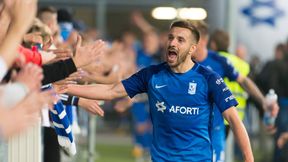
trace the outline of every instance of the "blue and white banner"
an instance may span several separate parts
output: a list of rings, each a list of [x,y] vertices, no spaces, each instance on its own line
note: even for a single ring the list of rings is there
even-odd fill
[[[238,42],[240,42],[247,46],[249,55],[258,55],[261,59],[265,60],[270,59],[274,56],[274,50],[277,44],[286,42],[288,37],[288,0],[239,0],[236,1],[238,9],[237,14],[237,23],[236,28]]]

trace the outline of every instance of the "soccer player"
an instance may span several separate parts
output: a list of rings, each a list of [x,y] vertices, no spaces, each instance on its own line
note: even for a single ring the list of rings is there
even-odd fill
[[[190,21],[199,31],[201,36],[198,46],[197,50],[196,55],[192,57],[199,62],[199,63],[216,72],[222,77],[227,77],[231,81],[235,81],[240,84],[240,86],[260,103],[263,107],[264,111],[269,111],[263,95],[253,81],[247,77],[238,73],[230,62],[225,57],[221,56],[216,52],[207,49],[208,40],[209,40],[208,28],[207,24],[203,21]],[[211,137],[213,149],[213,162],[224,162],[225,158],[225,131],[224,120],[220,113],[222,113],[219,108],[214,108],[214,117],[212,127],[212,132]],[[277,103],[275,103],[270,107],[272,116],[276,117],[279,110]],[[226,98],[226,100],[230,100],[232,98]]]
[[[158,162],[167,161],[177,161],[212,162],[212,147],[210,139],[212,119],[213,105],[215,103],[222,114],[229,123],[234,133],[243,154],[245,162],[250,162],[254,161],[248,136],[244,126],[239,118],[235,107],[237,103],[232,94],[219,75],[203,66],[191,60],[191,56],[195,54],[200,36],[198,30],[188,21],[177,21],[172,23],[168,35],[166,58],[167,62],[157,65],[153,65],[143,69],[133,75],[129,78],[113,85],[67,85],[67,91],[72,94],[94,99],[107,100],[127,96],[132,97],[140,93],[148,93],[153,129],[153,138],[151,152],[152,161]]]

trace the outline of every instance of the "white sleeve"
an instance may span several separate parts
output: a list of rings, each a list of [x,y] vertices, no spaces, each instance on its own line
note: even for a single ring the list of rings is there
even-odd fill
[[[5,107],[9,108],[13,107],[19,102],[28,94],[29,90],[24,84],[18,82],[14,82],[14,83],[4,85],[0,87],[1,91],[0,98],[0,103]]]
[[[8,70],[7,64],[6,63],[0,55],[0,80],[1,82],[3,78],[6,74]]]
[[[51,127],[49,115],[49,108],[48,107],[41,110],[41,122],[42,120],[41,125],[44,127]]]

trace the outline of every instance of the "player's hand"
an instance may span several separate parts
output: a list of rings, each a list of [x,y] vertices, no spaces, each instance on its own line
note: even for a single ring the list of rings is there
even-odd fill
[[[78,105],[83,108],[87,111],[95,115],[98,115],[102,117],[104,116],[104,112],[103,110],[98,104],[99,101],[95,100],[92,100],[83,98],[79,98],[79,100]]]

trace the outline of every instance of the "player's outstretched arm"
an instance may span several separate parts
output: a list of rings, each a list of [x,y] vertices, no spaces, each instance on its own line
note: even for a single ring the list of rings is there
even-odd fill
[[[250,143],[249,138],[243,123],[242,122],[239,117],[237,111],[235,107],[232,107],[223,112],[223,114],[224,118],[228,121],[239,145],[245,162],[254,162],[254,159]]]
[[[117,82],[119,83],[108,85],[99,84],[87,85],[68,85],[67,88],[67,93],[77,96],[97,100],[111,100],[113,99],[127,96],[127,93],[124,87],[121,82]]]

